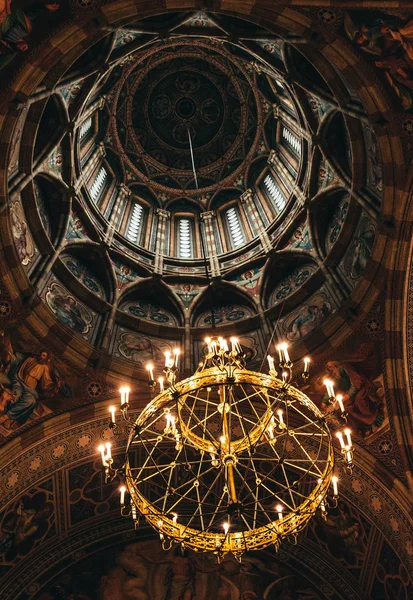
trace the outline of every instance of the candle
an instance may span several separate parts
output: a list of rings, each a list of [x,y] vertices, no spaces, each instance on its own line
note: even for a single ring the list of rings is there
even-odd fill
[[[153,371],[154,367],[152,363],[148,363],[146,366],[146,368],[148,372],[149,381],[151,382],[154,381],[154,373]]]
[[[132,518],[135,520],[137,517],[137,510],[135,505],[133,504],[132,503],[131,510]]]
[[[239,342],[238,338],[234,337],[231,337],[230,340],[231,344],[231,348],[232,352],[237,353],[239,352]]]
[[[324,378],[323,383],[326,387],[327,395],[328,393],[329,398],[334,398],[334,383],[329,379],[325,379]]]
[[[125,502],[125,497],[126,487],[124,486],[123,485],[120,489],[120,502],[121,506],[124,506]]]
[[[285,371],[283,371],[282,374],[282,378],[285,384],[286,382],[287,384],[288,377],[288,373]]]
[[[208,347],[208,352],[210,355],[211,351],[211,338],[207,337],[208,338],[204,338],[206,339],[204,340]]]
[[[322,513],[325,513],[326,511],[325,503],[323,499],[322,501],[321,499],[320,506]],[[323,497],[319,496],[320,499]]]
[[[342,432],[340,431],[339,430],[336,434],[336,436],[339,440],[341,448],[342,449],[346,448],[345,447],[345,445]]]
[[[353,463],[352,462],[352,452],[349,450],[347,450],[346,455],[346,459],[349,464]]]
[[[128,404],[129,402],[129,398],[130,388],[126,386],[124,386],[120,388],[119,391],[121,395],[121,405]]]
[[[229,528],[230,526],[228,522],[226,522],[223,524],[223,528],[226,536],[228,534]]]
[[[159,377],[158,380],[159,385],[160,389],[160,392],[163,392],[164,390],[164,379],[163,377]]]
[[[105,447],[103,444],[99,446],[98,449],[101,454],[102,463],[104,467],[108,466],[106,461],[105,452]]]
[[[219,441],[220,441],[221,444],[225,444],[226,441],[226,437],[225,436],[221,436]]]
[[[279,520],[281,520],[283,516],[282,511],[283,513],[283,509],[282,505],[278,504],[276,507],[276,512],[277,510]]]
[[[281,429],[284,425],[283,414],[283,412],[280,408],[277,412],[278,418],[279,418],[279,422]]]
[[[275,370],[275,366],[274,359],[269,355],[268,354],[267,358],[269,366],[269,368],[270,372]]]
[[[337,394],[336,397],[336,399],[338,403],[341,413],[344,413],[345,411],[343,401],[343,395],[339,394]]]
[[[213,355],[216,355],[217,353],[217,343],[214,339],[212,342],[211,340],[211,351]]]
[[[178,515],[175,513],[173,513],[173,520],[172,518],[173,523],[176,523],[178,518]]]
[[[111,444],[112,443],[108,442],[105,444],[106,448],[106,455],[105,457],[107,462],[112,458],[111,451]]]
[[[111,421],[114,425],[115,423],[115,419],[116,407],[114,406],[110,406],[109,409],[109,411],[111,415]]]
[[[351,448],[352,446],[351,434],[351,430],[348,428],[347,427],[344,431],[344,435],[345,433],[348,448]]]
[[[309,357],[304,357],[303,362],[304,360],[304,373],[307,374],[309,373],[309,369],[310,359]]]
[[[334,497],[338,497],[338,477],[334,475],[332,478],[333,491],[333,495]]]
[[[168,368],[170,367],[171,353],[172,352],[167,351],[165,353],[164,351],[165,359],[165,367]]]
[[[288,350],[288,346],[287,343],[283,342],[278,345],[276,349],[278,350],[280,363],[289,363],[290,361]]]
[[[174,357],[173,365],[176,369],[178,368],[178,364],[179,360],[180,350],[179,348],[175,348],[173,351]]]

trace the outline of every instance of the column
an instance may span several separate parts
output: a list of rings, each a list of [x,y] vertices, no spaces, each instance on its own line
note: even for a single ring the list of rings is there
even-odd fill
[[[209,266],[211,278],[220,276],[220,267],[218,259],[218,253],[215,239],[213,223],[213,219],[215,219],[215,215],[214,211],[208,211],[200,214],[200,217],[204,224],[204,244],[205,258],[209,260]]]
[[[258,236],[260,240],[265,253],[269,253],[272,249],[271,241],[266,231],[265,227],[263,223],[260,215],[257,209],[254,201],[254,197],[253,193],[251,189],[247,189],[241,196],[240,199],[241,203],[245,206],[246,211],[249,213],[255,232]]]
[[[117,196],[110,214],[108,221],[108,225],[106,230],[105,239],[105,243],[110,246],[113,240],[114,233],[116,229],[118,229],[127,199],[131,196],[131,191],[124,183],[119,183],[117,186],[118,189]]]
[[[83,182],[87,182],[102,160],[106,155],[105,148],[103,142],[99,142],[96,146],[93,152],[85,165],[82,170],[82,175],[77,182],[76,187],[77,192],[83,183]]]
[[[306,204],[307,199],[305,194],[301,188],[297,184],[293,177],[286,167],[284,166],[279,157],[276,150],[271,150],[267,162],[274,170],[278,175],[279,179],[286,181],[287,183],[286,189],[294,193],[298,202],[302,205]]]
[[[158,218],[158,222],[156,234],[155,251],[154,273],[162,275],[163,271],[163,264],[164,254],[165,240],[166,226],[167,222],[170,217],[170,212],[162,209],[156,209],[155,212]]]

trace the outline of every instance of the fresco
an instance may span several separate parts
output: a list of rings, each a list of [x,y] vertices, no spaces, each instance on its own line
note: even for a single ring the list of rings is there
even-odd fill
[[[400,99],[404,109],[410,111],[413,107],[413,70],[412,66],[413,52],[413,21],[404,16],[375,11],[351,11],[345,14],[344,25],[345,32],[348,37],[360,50],[371,63],[383,71],[385,77]]]
[[[366,165],[367,187],[376,194],[374,195],[381,197],[383,190],[383,179],[381,159],[376,136],[372,127],[362,123],[365,142],[366,154]]]
[[[310,251],[312,250],[312,246],[310,238],[309,227],[308,221],[305,217],[300,223],[291,236],[285,245],[281,246],[284,247],[291,248]]]
[[[62,256],[62,261],[66,266],[81,283],[92,292],[101,298],[105,298],[106,296],[104,289],[101,283],[94,273],[93,273],[88,265],[74,256]]]
[[[86,228],[76,213],[72,211],[69,218],[68,228],[66,234],[66,239],[82,239],[89,238]]]
[[[61,322],[77,333],[81,334],[85,339],[90,340],[92,336],[94,327],[95,315],[92,311],[71,295],[69,291],[56,281],[52,279],[49,283],[45,296],[46,301],[48,305]]]
[[[335,209],[333,214],[329,222],[326,234],[326,239],[325,243],[327,252],[329,252],[332,247],[336,242],[339,236],[341,230],[346,218],[349,206],[349,198],[345,197],[340,202]]]
[[[322,99],[312,95],[308,92],[304,92],[308,99],[308,103],[312,111],[318,122],[320,122],[327,111],[331,109],[330,105]]]
[[[264,269],[264,266],[260,267],[254,267],[237,275],[233,277],[229,280],[245,291],[249,294],[255,297],[259,297],[261,287],[262,277]]]
[[[114,342],[113,355],[118,358],[121,358],[133,361],[138,367],[144,367],[147,362],[152,362],[159,371],[163,370],[165,363],[164,351],[172,352],[174,348],[180,345],[177,341],[167,340],[159,338],[149,337],[134,332],[130,330],[119,327],[116,333]]]
[[[284,277],[275,288],[271,294],[269,302],[269,307],[276,305],[288,297],[292,294],[305,283],[316,270],[315,265],[303,265]]]
[[[68,106],[78,97],[84,85],[84,81],[80,81],[60,88],[59,91]]]
[[[336,177],[334,172],[326,160],[322,159],[318,170],[318,189],[322,189],[327,187],[338,181],[337,177]]]
[[[61,145],[58,145],[51,153],[47,159],[47,163],[48,167],[53,174],[59,177],[62,177],[63,170],[65,161],[65,157],[64,152]]]
[[[335,308],[331,296],[323,286],[319,291],[299,307],[291,313],[281,322],[280,326],[282,334],[289,340],[298,340],[303,338],[316,329],[331,315]]]
[[[141,300],[136,300],[125,303],[119,309],[135,317],[157,323],[171,325],[178,325],[177,320],[171,312],[157,305]]]
[[[195,299],[202,291],[206,289],[206,286],[202,286],[186,282],[179,285],[171,285],[171,288],[174,292],[180,299],[185,307],[185,308],[189,308]]]
[[[59,9],[60,5],[56,3],[45,4],[37,3],[27,6],[23,9],[16,7],[15,3],[12,4],[10,0],[1,0],[0,5],[0,70],[6,66],[17,56],[29,50],[29,38],[33,25],[38,26],[34,21],[44,22],[50,14]]]
[[[50,239],[51,233],[51,222],[49,210],[45,192],[41,186],[34,180],[34,188],[36,199],[37,204],[40,216],[42,223]],[[53,196],[49,199],[53,202],[57,202],[60,198],[60,194],[55,189]]]
[[[352,345],[342,351],[339,358],[327,362],[324,371],[313,376],[308,385],[304,390],[325,414],[329,414],[332,426],[339,426],[339,421],[335,419],[334,406],[328,404],[328,398],[322,380],[327,377],[333,381],[335,392],[343,394],[343,401],[345,409],[348,413],[348,425],[356,435],[366,438],[377,432],[384,422],[385,418],[383,405],[384,395],[383,377],[381,371],[381,361],[379,352],[374,343],[363,341],[356,346]]]
[[[368,263],[374,243],[375,237],[376,227],[374,222],[367,214],[363,212],[354,236],[347,250],[343,260],[338,269],[343,273],[348,281],[354,286],[360,278]]]
[[[40,403],[38,399],[51,398],[57,395],[71,396],[71,389],[60,374],[49,352],[45,349],[40,350],[37,354],[16,351],[8,332],[0,330],[0,435],[7,435],[28,421],[32,416],[41,416],[50,411]]]
[[[121,290],[131,283],[139,281],[143,279],[138,274],[133,268],[119,260],[112,260],[112,264],[114,268],[117,281],[117,289]]]
[[[26,556],[44,541],[56,533],[54,510],[54,502],[53,483],[50,479],[38,488],[30,490],[10,506],[0,517],[0,554],[2,567],[12,566],[19,560]]]
[[[250,308],[245,306],[229,305],[222,306],[216,306],[213,308],[214,314],[214,321],[217,326],[223,325],[244,319],[254,314]],[[201,327],[210,327],[213,323],[211,313],[211,308],[201,314],[196,320],[195,325]]]
[[[29,270],[29,266],[33,266],[35,255],[39,253],[34,243],[33,238],[28,228],[21,202],[18,200],[10,203],[10,216],[15,247],[21,263],[26,270]]]
[[[130,30],[124,29],[119,29],[117,32],[115,41],[114,48],[117,49],[130,44],[140,38],[141,36],[140,34]]]

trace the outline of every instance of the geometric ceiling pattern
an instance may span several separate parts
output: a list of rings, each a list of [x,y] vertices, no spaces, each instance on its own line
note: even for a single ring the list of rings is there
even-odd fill
[[[86,598],[239,598],[307,597],[344,598],[408,598],[412,595],[413,537],[411,530],[412,411],[410,385],[412,297],[409,286],[412,228],[409,167],[412,155],[413,122],[409,113],[410,78],[408,17],[310,4],[299,6],[213,2],[204,11],[180,1],[159,6],[122,0],[107,3],[80,1],[43,14],[43,21],[25,9],[32,26],[29,55],[18,54],[12,34],[1,33],[10,53],[0,65],[5,82],[0,105],[1,154],[0,159],[0,320],[1,397],[0,402],[1,561],[0,580],[5,598],[58,598],[78,594]],[[276,339],[287,338],[295,361],[312,352],[310,396],[324,412],[328,409],[320,381],[327,373],[345,397],[358,457],[355,471],[339,483],[344,498],[327,523],[314,522],[297,544],[276,554],[251,556],[242,570],[233,563],[203,565],[194,557],[185,557],[188,576],[179,591],[175,557],[161,554],[146,529],[136,533],[118,517],[116,487],[103,488],[95,446],[113,437],[106,416],[121,383],[132,384],[131,405],[136,412],[149,400],[144,363],[150,359],[159,370],[164,352],[178,345],[184,350],[183,371],[189,374],[204,354],[204,338],[214,324],[224,333],[238,334],[251,368],[259,370]],[[179,220],[193,222],[193,252],[189,259],[179,255]],[[243,243],[233,245],[226,212],[232,207],[238,215]],[[143,208],[140,240],[132,240],[129,224],[135,204]],[[125,431],[111,441],[120,457]],[[199,189],[197,194],[188,138],[192,143]],[[43,375],[29,385],[25,377],[36,369]]]

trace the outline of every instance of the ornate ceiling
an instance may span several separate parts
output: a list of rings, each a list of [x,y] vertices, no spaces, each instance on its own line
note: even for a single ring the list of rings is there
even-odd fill
[[[152,588],[152,562],[139,582],[129,582],[128,553],[139,554],[147,530],[138,533],[137,545],[123,551],[123,545],[136,539],[127,522],[118,520],[114,485],[103,490],[95,446],[113,436],[106,416],[121,383],[132,384],[132,409],[139,410],[149,398],[144,363],[150,359],[160,369],[164,352],[177,344],[184,350],[184,372],[189,373],[203,355],[203,335],[212,328],[211,309],[220,331],[239,335],[251,367],[259,370],[275,338],[288,338],[295,361],[311,351],[313,360],[310,395],[321,408],[325,403],[319,380],[327,371],[349,398],[348,410],[359,457],[355,473],[342,479],[343,507],[327,525],[316,522],[299,543],[273,559],[272,572],[263,571],[268,557],[259,556],[253,570],[267,584],[262,589],[230,565],[221,575],[227,587],[207,592],[223,599],[276,597],[321,590],[325,598],[409,598],[412,592],[413,540],[411,521],[411,411],[409,351],[411,304],[408,288],[412,218],[410,206],[411,116],[405,112],[408,84],[374,61],[380,51],[404,61],[409,50],[408,17],[313,6],[268,6],[262,2],[215,3],[202,13],[180,2],[160,7],[147,2],[103,2],[74,2],[33,23],[30,54],[8,55],[2,71],[0,180],[1,184],[0,318],[4,329],[0,336],[1,381],[0,458],[2,498],[0,520],[1,583],[5,598],[54,598],[81,592],[94,599],[111,597],[103,570],[94,590],[76,590],[73,565],[104,546],[113,547],[106,571],[136,589],[131,598],[153,598],[166,590]],[[177,218],[193,218],[194,251],[190,259],[182,259],[177,249]],[[31,368],[37,360],[51,380],[39,382],[25,395],[16,393],[20,367]],[[232,247],[225,212],[230,206],[239,211],[244,236],[242,245]],[[127,231],[134,202],[144,206],[142,236],[134,243]],[[384,38],[383,21],[404,40],[395,50]],[[196,195],[187,137],[190,130],[200,191]],[[101,196],[91,190],[102,165],[108,174]],[[283,199],[279,209],[263,181],[268,175]],[[113,439],[116,453],[121,454],[126,432]],[[361,26],[370,45],[353,43]],[[305,564],[305,584],[297,580],[298,564]],[[196,581],[202,581],[202,568],[195,561]],[[150,560],[162,560],[150,545]],[[205,234],[206,248],[202,251],[200,232]],[[110,571],[118,563],[125,572]]]

